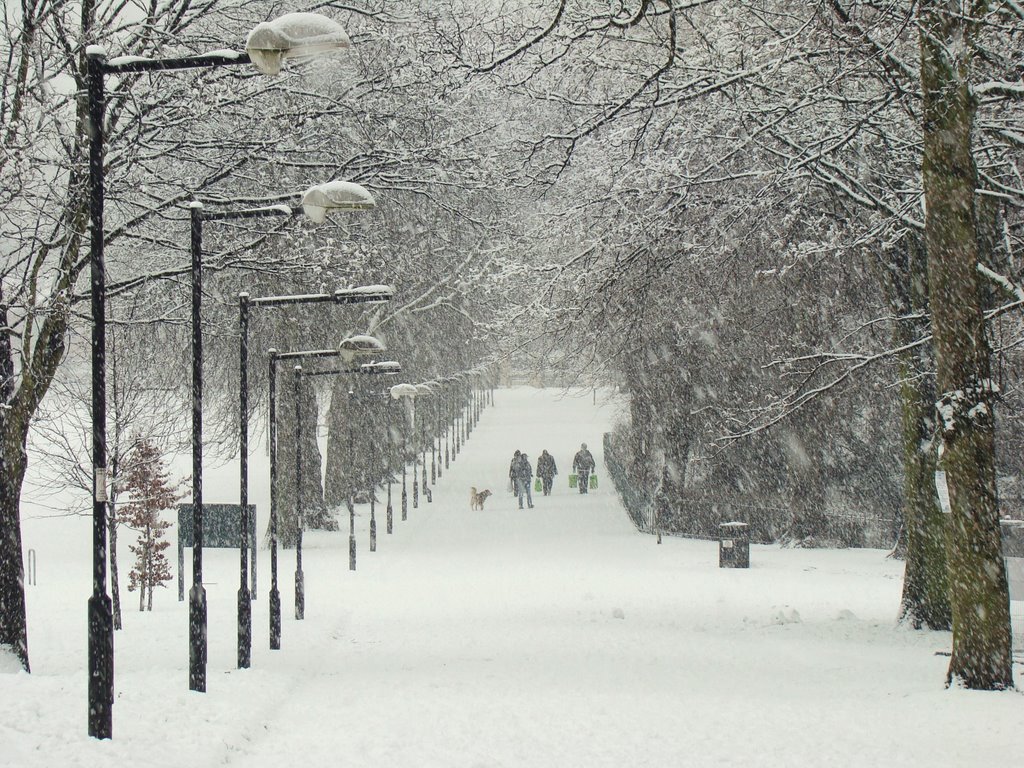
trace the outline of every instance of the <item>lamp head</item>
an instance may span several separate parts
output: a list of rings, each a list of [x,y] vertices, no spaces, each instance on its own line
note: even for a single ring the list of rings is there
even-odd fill
[[[374,337],[367,335],[356,335],[343,340],[339,346],[339,355],[346,364],[350,364],[354,361],[356,357],[362,356],[373,355],[386,351],[385,345],[380,341]]]
[[[327,212],[331,210],[367,210],[375,207],[375,201],[371,193],[359,184],[345,181],[333,181],[311,187],[303,194],[302,203],[303,210],[307,217],[315,223],[321,223],[325,220]]]
[[[403,398],[415,398],[417,391],[416,386],[408,383],[403,383],[392,386],[389,390],[392,398],[396,400]]]
[[[246,50],[254,65],[264,74],[275,75],[279,73],[284,59],[311,57],[334,53],[350,47],[351,43],[342,26],[330,18],[316,13],[301,12],[286,14],[274,20],[259,24],[249,33],[246,44]]]

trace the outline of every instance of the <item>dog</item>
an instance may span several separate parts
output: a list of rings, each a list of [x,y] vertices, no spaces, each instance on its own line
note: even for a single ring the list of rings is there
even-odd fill
[[[471,510],[483,510],[485,501],[489,496],[493,495],[491,491],[486,489],[478,493],[475,487],[471,487],[470,500],[471,506]]]

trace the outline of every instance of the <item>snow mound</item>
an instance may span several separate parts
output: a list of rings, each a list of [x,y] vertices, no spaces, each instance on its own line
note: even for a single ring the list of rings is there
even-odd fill
[[[14,653],[10,650],[10,646],[4,645],[0,645],[0,674],[15,673],[21,672],[23,668],[20,662]]]
[[[800,616],[796,609],[785,606],[775,611],[771,616],[770,623],[777,625],[793,624],[803,622]]]

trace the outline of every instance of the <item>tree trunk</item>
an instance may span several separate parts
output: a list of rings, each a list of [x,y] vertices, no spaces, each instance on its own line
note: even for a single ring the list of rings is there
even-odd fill
[[[141,572],[139,578],[139,586],[140,594],[139,611],[144,612],[144,605],[147,582],[148,562],[148,554],[143,550],[143,556],[140,561],[141,565]],[[145,548],[145,540],[139,543]]]
[[[951,628],[946,550],[947,520],[939,505],[935,488],[936,461],[934,408],[935,394],[931,372],[935,369],[932,348],[928,343],[902,353],[900,363],[901,424],[904,472],[903,534],[897,546],[905,560],[905,571],[899,619],[918,629],[947,630]],[[883,281],[890,306],[899,319],[893,326],[893,341],[896,348],[903,348],[927,334],[928,293],[926,256],[919,237],[912,233],[884,255]]]
[[[24,579],[20,522],[20,492],[25,470],[24,438],[18,425],[13,422],[12,400],[14,395],[14,370],[6,304],[0,305],[0,406],[0,471],[0,649],[9,648],[19,660],[26,671],[30,671],[27,640],[27,619],[24,590]]]
[[[934,427],[933,414],[934,393],[931,386],[924,377],[915,377],[913,368],[905,362],[901,367],[903,382],[901,387],[904,472],[904,500],[903,515],[906,534],[905,571],[899,618],[917,629],[949,630],[951,626],[948,573],[946,552],[947,520],[938,503],[935,488],[936,456],[932,441]]]
[[[351,482],[352,469],[349,455],[347,434],[351,426],[350,405],[348,395],[348,381],[344,378],[338,376],[332,384],[330,408],[327,415],[328,435],[326,466],[324,482],[324,496],[326,505],[336,509],[345,504],[351,492]]]
[[[16,433],[8,428],[8,420],[0,413],[0,434],[2,441],[0,448],[0,551],[0,649],[10,649],[18,659],[26,671],[30,671],[27,636],[27,619],[23,579],[22,544],[19,509],[20,505],[20,493],[25,470],[25,460],[23,446]]]
[[[297,540],[297,527],[295,481],[296,460],[295,443],[295,408],[293,375],[290,371],[286,376],[279,373],[277,394],[278,436],[277,474],[279,493],[278,501],[279,539],[282,547],[294,547]],[[321,454],[316,436],[318,417],[316,399],[309,381],[304,381],[301,409],[302,427],[302,464],[304,523],[306,528],[338,530],[333,518],[327,523],[323,492]],[[328,527],[333,522],[333,528]]]
[[[931,312],[936,348],[938,407],[944,447],[940,460],[947,473],[951,506],[948,546],[953,643],[947,681],[973,689],[1004,689],[1012,686],[1011,645],[1007,583],[1002,555],[995,479],[993,389],[978,273],[979,250],[974,198],[977,178],[971,143],[975,106],[968,85],[968,66],[972,52],[970,19],[963,16],[962,4],[953,0],[922,0],[919,11],[923,122],[922,180],[926,206],[925,231]]]

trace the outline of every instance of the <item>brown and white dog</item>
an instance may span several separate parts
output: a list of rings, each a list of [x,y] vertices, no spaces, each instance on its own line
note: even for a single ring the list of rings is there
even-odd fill
[[[486,500],[489,496],[493,495],[491,491],[486,489],[478,493],[476,487],[471,487],[470,500],[471,510],[478,510],[482,511]]]

